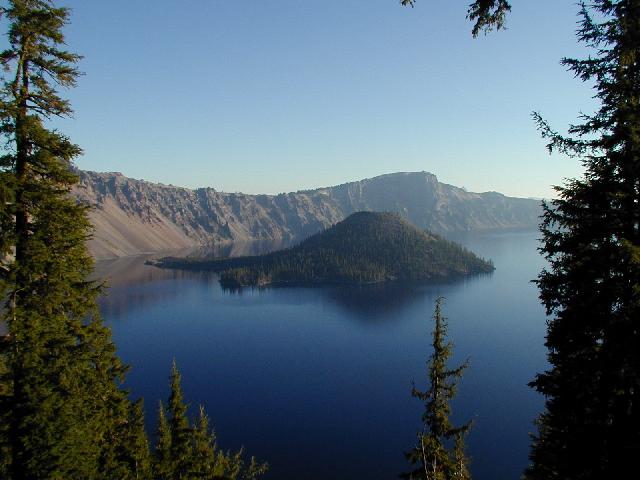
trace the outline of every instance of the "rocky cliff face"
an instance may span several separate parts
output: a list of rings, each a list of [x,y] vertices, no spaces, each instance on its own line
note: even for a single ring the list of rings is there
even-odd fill
[[[459,188],[438,182],[436,176],[427,172],[390,174],[337,186],[277,195],[252,195],[218,192],[211,188],[189,189],[130,179],[119,173],[101,173],[80,171],[80,184],[74,193],[80,200],[94,207],[91,217],[96,229],[89,248],[97,259],[184,248],[226,241],[277,240],[302,239],[343,219],[358,210],[397,212],[419,227],[443,234],[459,231],[497,229],[533,228],[537,225],[540,208],[539,201],[507,197],[498,193],[471,193]]]

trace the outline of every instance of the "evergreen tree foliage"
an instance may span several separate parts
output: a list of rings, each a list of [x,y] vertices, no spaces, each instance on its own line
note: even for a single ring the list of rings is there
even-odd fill
[[[251,457],[247,465],[244,459],[244,450],[240,449],[237,453],[225,452],[218,448],[215,434],[209,427],[210,421],[201,405],[197,422],[194,428],[193,445],[195,458],[193,472],[196,479],[224,479],[255,480],[268,470],[267,464],[257,462],[256,457]]]
[[[172,366],[170,384],[170,394],[168,402],[167,413],[171,442],[169,451],[172,464],[172,479],[179,480],[190,478],[191,469],[193,461],[192,431],[187,414],[188,406],[184,403],[183,394],[181,388],[181,377],[174,360]]]
[[[476,0],[468,7],[468,18],[474,22],[474,26],[472,31],[474,38],[481,32],[487,32],[493,29],[499,30],[505,28],[505,16],[512,9],[508,0]],[[399,0],[403,6],[414,6],[417,0]]]
[[[536,119],[551,151],[557,150],[580,158],[585,168],[585,175],[556,188],[558,199],[545,206],[542,228],[543,244],[541,250],[550,264],[539,276],[540,296],[550,317],[546,340],[550,369],[537,376],[531,385],[546,397],[545,410],[538,419],[538,432],[534,439],[530,457],[532,462],[526,473],[526,479],[594,479],[625,478],[637,470],[636,461],[640,451],[640,0],[594,0],[582,6],[578,38],[594,52],[588,59],[564,59],[563,63],[581,80],[593,83],[600,105],[595,113],[581,116],[581,123],[570,127],[568,136],[559,135],[536,113]]]
[[[0,291],[7,301],[1,315],[9,330],[0,350],[0,447],[2,454],[3,479],[89,479],[112,478],[105,470],[126,471],[129,458],[123,458],[120,451],[131,434],[131,417],[135,412],[124,391],[119,389],[125,370],[115,353],[109,330],[103,327],[95,302],[101,286],[86,280],[92,269],[92,260],[84,247],[91,230],[85,208],[70,198],[69,193],[76,180],[71,163],[81,149],[58,131],[47,129],[45,123],[49,118],[70,116],[71,108],[55,89],[73,87],[79,73],[75,65],[80,57],[66,50],[62,30],[67,22],[68,10],[54,6],[50,0],[9,0],[0,12],[9,24],[7,47],[0,55],[5,77],[0,90],[0,130],[4,151],[0,159]],[[142,452],[129,452],[133,457],[144,456]],[[118,478],[135,478],[123,473]]]
[[[116,425],[115,432],[110,438],[115,444],[109,449],[105,450],[100,466],[102,478],[113,480],[132,479],[151,479],[151,459],[148,440],[144,427],[144,414],[141,400],[139,400],[118,417],[119,421]],[[121,405],[126,406],[123,401]]]
[[[209,425],[209,420],[202,406],[200,406],[198,419],[193,431],[193,454],[194,458],[193,465],[193,471],[194,477],[205,479],[223,475],[224,471],[213,471],[218,464],[216,454],[217,446],[215,442],[215,436],[211,431]]]
[[[161,267],[210,270],[222,272],[220,278],[222,284],[231,287],[251,285],[256,286],[274,283],[300,284],[309,283],[368,283],[398,280],[411,281],[421,281],[437,279],[449,279],[466,275],[490,272],[494,270],[492,263],[478,257],[464,248],[439,236],[422,231],[395,213],[367,212],[357,212],[328,229],[310,237],[294,247],[264,255],[223,259],[166,258],[157,263]]]
[[[107,464],[100,467],[106,477],[114,480],[131,479],[133,480],[152,479],[151,457],[148,438],[145,429],[143,405],[142,400],[138,400],[128,411],[128,417],[127,421],[119,425],[119,434],[115,436],[117,457]]]
[[[454,426],[450,419],[451,413],[450,403],[455,396],[458,382],[464,370],[468,366],[467,362],[457,368],[449,369],[447,363],[452,354],[453,343],[447,341],[447,320],[442,314],[443,298],[437,298],[433,318],[435,323],[432,338],[433,352],[427,364],[429,387],[426,391],[420,391],[414,386],[412,390],[412,396],[424,402],[425,411],[422,417],[424,428],[418,433],[417,445],[405,455],[414,469],[400,477],[413,480],[421,479],[428,480],[470,480],[471,476],[468,470],[469,461],[465,453],[464,439],[471,426],[470,422],[459,427]]]
[[[172,478],[173,472],[171,457],[171,435],[169,426],[166,415],[166,409],[160,401],[158,412],[157,442],[154,453],[153,471],[155,480],[168,480]]]
[[[267,471],[267,464],[257,462],[252,456],[247,464],[244,459],[242,449],[235,453],[222,451],[218,447],[215,435],[210,428],[210,423],[203,407],[200,407],[199,416],[196,422],[190,423],[187,415],[188,407],[185,403],[181,387],[181,377],[174,360],[170,380],[170,394],[167,408],[160,404],[158,427],[158,441],[156,445],[153,470],[155,480],[255,480]]]

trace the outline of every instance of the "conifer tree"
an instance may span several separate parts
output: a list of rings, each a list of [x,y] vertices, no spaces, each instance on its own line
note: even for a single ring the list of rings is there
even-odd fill
[[[158,412],[157,442],[154,453],[153,471],[155,480],[170,480],[173,475],[171,456],[171,434],[165,411],[164,405],[160,401]]]
[[[170,395],[167,408],[168,420],[171,442],[169,452],[170,452],[172,475],[174,480],[180,480],[190,478],[193,459],[193,447],[192,442],[193,432],[187,415],[188,407],[184,402],[181,386],[181,377],[174,360],[172,367],[170,381]]]
[[[550,317],[546,339],[550,369],[537,376],[532,386],[546,397],[545,410],[540,417],[530,456],[532,463],[526,473],[526,479],[592,479],[625,478],[637,471],[636,461],[640,454],[640,0],[595,0],[582,6],[578,38],[594,52],[588,59],[564,59],[563,63],[581,80],[593,83],[600,105],[594,114],[581,116],[582,122],[569,128],[569,137],[556,133],[539,115],[535,116],[551,151],[557,150],[579,158],[585,167],[585,175],[556,188],[558,198],[545,207],[542,227],[543,243],[541,250],[550,264],[539,276],[540,296]]]
[[[267,471],[267,464],[257,462],[252,456],[248,464],[243,460],[243,448],[234,453],[222,451],[218,448],[215,435],[210,428],[209,420],[202,406],[196,423],[190,424],[187,414],[188,406],[184,403],[180,375],[174,360],[170,378],[170,395],[167,407],[160,404],[158,430],[158,441],[155,451],[153,472],[156,480],[255,480]]]
[[[114,445],[109,449],[105,450],[100,466],[103,478],[111,480],[122,480],[151,479],[151,461],[148,440],[144,427],[144,417],[142,401],[138,401],[125,411],[120,418],[128,418],[117,423],[115,431],[111,436]]]
[[[468,470],[469,461],[464,450],[464,439],[471,426],[471,422],[456,428],[450,420],[451,412],[450,403],[455,396],[458,382],[464,370],[468,366],[467,362],[457,368],[449,369],[447,363],[452,354],[453,343],[447,341],[447,320],[442,314],[442,306],[444,298],[440,297],[436,301],[433,319],[435,323],[432,338],[433,352],[427,364],[429,387],[424,393],[413,386],[412,395],[424,402],[425,411],[422,417],[424,428],[418,433],[417,445],[405,455],[414,469],[400,477],[412,480],[422,479],[427,480],[469,480],[471,477]]]
[[[143,403],[141,399],[138,399],[129,410],[129,414],[128,421],[122,427],[122,434],[117,437],[121,439],[120,445],[121,457],[124,461],[125,468],[121,467],[122,473],[119,475],[110,474],[114,480],[129,478],[137,480],[152,479],[151,461],[151,457],[148,438],[145,429]]]
[[[51,0],[9,0],[0,12],[9,24],[7,47],[0,55],[5,77],[0,92],[0,135],[4,142],[4,153],[0,158],[0,290],[7,303],[1,314],[9,332],[2,344],[1,356],[0,445],[3,455],[4,477],[14,479],[92,479],[109,478],[104,466],[118,470],[127,462],[117,451],[127,434],[132,407],[124,392],[118,388],[125,370],[115,353],[109,331],[102,324],[95,305],[100,286],[86,280],[92,269],[92,261],[84,245],[91,231],[85,207],[77,204],[68,193],[77,180],[71,162],[82,150],[61,133],[46,128],[45,122],[52,117],[65,117],[71,115],[71,107],[56,89],[73,87],[79,73],[75,65],[80,57],[66,50],[62,30],[68,19],[68,9],[55,7]]]
[[[476,0],[468,6],[468,18],[474,22],[472,33],[475,38],[481,32],[487,32],[493,29],[499,30],[505,28],[505,16],[511,10],[511,6],[508,0]],[[400,0],[401,5],[414,7],[417,0]]]
[[[601,106],[592,114],[580,114],[581,123],[569,127],[568,137],[557,133],[536,113],[534,117],[551,151],[558,151],[580,159],[586,169],[583,177],[570,180],[556,189],[558,198],[545,205],[542,225],[543,243],[541,250],[551,265],[538,278],[541,299],[550,317],[546,340],[550,369],[536,377],[530,385],[546,397],[545,410],[538,419],[538,433],[534,436],[530,458],[532,462],[525,475],[526,479],[584,479],[625,478],[637,470],[634,462],[640,453],[640,96],[640,0],[594,0],[581,3],[581,21],[577,33],[579,40],[594,52],[587,59],[564,59],[562,63],[581,80],[592,83]],[[492,27],[501,28],[510,6],[506,0],[477,0],[469,7],[469,17],[476,20],[473,35]],[[401,4],[414,4],[415,0],[401,0]]]
[[[200,406],[198,419],[193,431],[193,460],[192,473],[194,478],[205,479],[210,479],[217,475],[221,476],[225,471],[215,472],[216,458],[216,450],[215,435],[210,431],[209,420],[206,414],[203,406]]]

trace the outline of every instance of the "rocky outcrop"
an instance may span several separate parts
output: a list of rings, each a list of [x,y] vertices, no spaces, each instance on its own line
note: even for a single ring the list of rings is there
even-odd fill
[[[253,195],[219,192],[212,188],[189,189],[130,179],[119,173],[101,173],[80,171],[80,183],[74,193],[82,201],[94,207],[91,216],[96,231],[89,247],[96,258],[107,258],[191,247],[227,241],[276,240],[302,239],[338,222],[357,211],[395,211],[417,226],[442,234],[460,231],[498,229],[518,229],[533,228],[537,225],[540,208],[539,201],[508,197],[498,193],[472,193],[456,187],[438,182],[436,176],[427,172],[390,174],[337,186],[277,195]]]

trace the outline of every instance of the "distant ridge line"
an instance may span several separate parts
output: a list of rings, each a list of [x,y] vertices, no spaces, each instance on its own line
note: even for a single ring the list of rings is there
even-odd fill
[[[99,259],[165,251],[227,241],[280,240],[302,239],[334,224],[356,211],[381,211],[396,212],[421,228],[445,235],[450,232],[536,228],[541,210],[539,200],[509,197],[497,192],[474,193],[455,186],[439,182],[434,174],[427,172],[396,172],[333,186],[276,194],[252,194],[220,192],[211,187],[188,188],[132,179],[119,172],[104,173],[79,170],[80,182],[74,193],[79,200],[94,207],[91,217],[95,229],[94,238],[88,243],[93,255]]]

